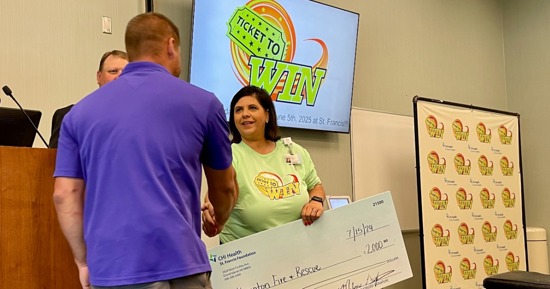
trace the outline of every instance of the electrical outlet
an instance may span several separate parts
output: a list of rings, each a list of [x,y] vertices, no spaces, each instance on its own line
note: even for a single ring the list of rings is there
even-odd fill
[[[112,24],[111,17],[105,16],[103,16],[102,19],[102,32],[105,34],[112,34]]]

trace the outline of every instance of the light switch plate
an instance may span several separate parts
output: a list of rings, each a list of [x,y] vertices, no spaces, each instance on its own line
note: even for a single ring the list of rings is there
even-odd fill
[[[112,34],[112,28],[111,17],[105,16],[103,16],[102,19],[102,32],[106,34]]]

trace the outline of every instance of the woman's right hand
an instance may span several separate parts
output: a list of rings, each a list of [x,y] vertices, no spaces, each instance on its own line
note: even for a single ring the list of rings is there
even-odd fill
[[[203,225],[202,227],[204,232],[207,236],[212,237],[216,236],[221,230],[221,228],[218,228],[218,224],[216,222],[215,217],[214,208],[211,203],[207,201],[201,206],[202,214],[202,219]]]

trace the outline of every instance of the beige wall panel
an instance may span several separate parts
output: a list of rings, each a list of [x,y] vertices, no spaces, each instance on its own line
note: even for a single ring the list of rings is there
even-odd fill
[[[508,0],[503,2],[504,36],[504,44],[506,59],[506,71],[508,102],[508,110],[520,113],[522,156],[525,210],[526,222],[529,227],[541,227],[550,230],[550,213],[549,207],[550,181],[547,173],[550,160],[549,146],[550,138],[545,124],[550,121],[548,110],[550,106],[550,99],[549,95],[550,87],[550,1],[540,0]]]
[[[0,86],[8,85],[12,90],[15,97],[24,108],[35,109],[44,112],[38,129],[47,141],[49,140],[52,116],[56,109],[76,102],[97,88],[96,75],[100,58],[105,51],[115,49],[124,50],[124,33],[127,21],[144,10],[143,1],[82,0],[84,1],[62,0],[56,2],[24,0],[16,1],[0,0],[0,37],[2,44],[0,51]],[[109,16],[112,20],[112,34],[102,34],[102,16]],[[2,106],[16,107],[14,101],[1,94]],[[45,147],[37,136],[34,145],[36,147]]]
[[[412,98],[416,95],[501,109],[506,109],[504,62],[502,47],[502,27],[500,1],[487,1],[465,0],[458,1],[424,0],[375,0],[371,1],[355,0],[346,1],[324,0],[322,2],[360,13],[360,23],[353,106],[406,115],[412,115]]]

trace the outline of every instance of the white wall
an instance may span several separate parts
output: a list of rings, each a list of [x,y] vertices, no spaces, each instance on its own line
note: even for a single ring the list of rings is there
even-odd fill
[[[550,120],[548,109],[550,109],[550,1],[540,0],[504,0],[503,5],[504,31],[504,49],[506,57],[506,79],[508,98],[508,110],[520,113],[522,158],[524,189],[525,213],[527,225],[531,227],[541,227],[550,230],[550,212],[549,208],[550,180],[547,173],[550,160],[549,146],[550,138],[546,125]]]
[[[0,0],[0,37],[2,44],[0,51],[0,86],[8,85],[12,90],[15,97],[24,108],[35,109],[44,112],[38,129],[48,142],[50,136],[52,115],[56,109],[76,102],[97,88],[96,75],[100,59],[104,52],[115,49],[124,50],[124,33],[127,21],[144,10],[143,0],[120,1],[102,0],[61,0],[57,1],[9,0]],[[112,17],[112,34],[103,34],[101,28],[102,15]],[[14,102],[2,94],[1,107],[17,107]],[[36,147],[45,147],[37,136],[34,145]]]
[[[360,13],[360,26],[353,102],[354,106],[404,115],[412,115],[412,96],[419,95],[499,109],[506,109],[504,61],[502,49],[502,31],[501,8],[499,1],[456,0],[351,0],[347,1],[323,0],[323,2]]]

